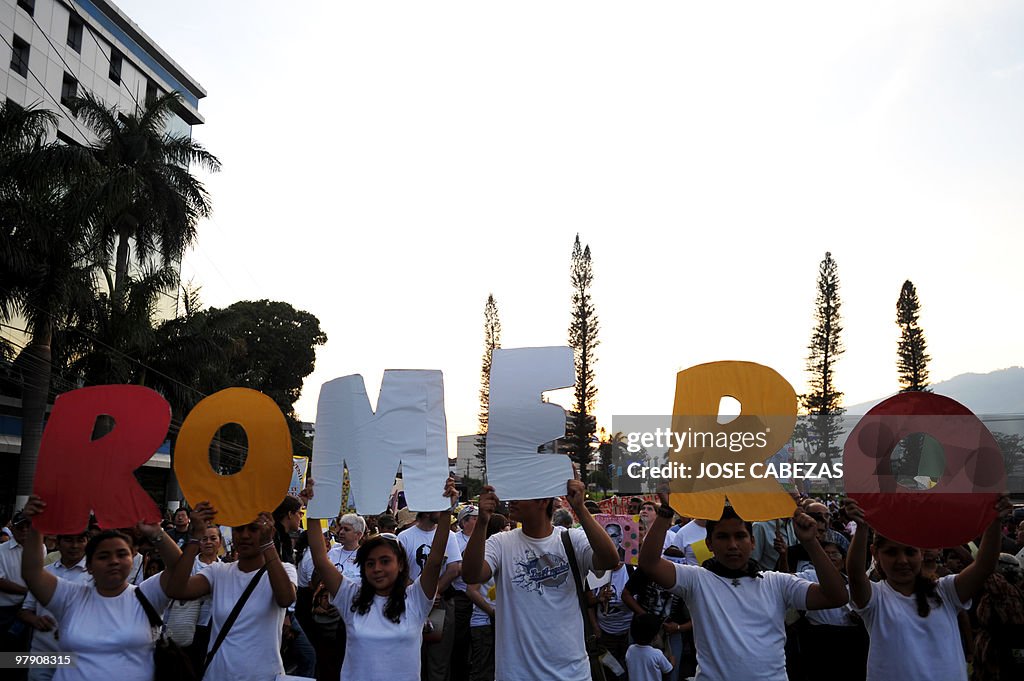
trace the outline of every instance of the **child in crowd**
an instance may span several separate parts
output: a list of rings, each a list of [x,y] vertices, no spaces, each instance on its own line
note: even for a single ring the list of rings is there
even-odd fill
[[[971,601],[995,569],[1001,542],[1001,518],[1011,513],[1009,498],[1003,495],[996,504],[998,515],[985,531],[975,560],[958,574],[952,574],[935,580],[922,575],[923,551],[876,534],[871,550],[883,578],[878,582],[869,581],[865,572],[869,528],[865,522],[862,509],[852,500],[846,502],[846,512],[858,525],[846,560],[852,605],[865,622],[870,638],[867,667],[867,680],[898,679],[906,681],[967,681],[967,665],[959,642],[958,614],[971,607]]]
[[[628,678],[632,681],[661,681],[663,674],[668,674],[673,670],[675,662],[670,653],[668,657],[660,650],[650,645],[661,629],[661,619],[655,615],[643,614],[634,617],[631,623],[630,632],[634,642],[628,649],[625,656]]]

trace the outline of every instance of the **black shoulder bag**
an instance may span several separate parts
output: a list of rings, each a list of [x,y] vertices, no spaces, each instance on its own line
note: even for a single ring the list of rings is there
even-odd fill
[[[244,605],[254,590],[260,579],[267,570],[267,566],[263,565],[256,573],[235,605],[224,624],[221,628],[214,644],[207,655],[203,667],[203,675],[223,642],[227,634],[239,615]]]
[[[588,614],[589,609],[583,584],[575,553],[568,530],[561,532],[561,537],[573,576],[581,612],[583,619],[586,649],[590,667],[592,681],[605,681],[606,677],[601,657],[608,652],[598,642]]]
[[[195,671],[187,654],[167,635],[165,624],[153,606],[148,600],[140,588],[136,587],[134,593],[146,614],[152,628],[159,630],[159,636],[154,649],[155,672],[154,681],[198,681]]]

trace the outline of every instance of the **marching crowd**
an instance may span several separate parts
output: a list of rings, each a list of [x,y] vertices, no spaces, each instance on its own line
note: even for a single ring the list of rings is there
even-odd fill
[[[30,651],[35,655],[75,652],[75,667],[27,669],[28,679],[148,681],[169,678],[245,681],[270,681],[283,674],[334,681],[508,681],[617,679],[630,681],[864,679],[1007,681],[1024,677],[1024,521],[1015,527],[1008,498],[998,500],[996,520],[972,543],[940,551],[916,549],[871,531],[857,503],[800,499],[793,517],[750,524],[727,505],[718,521],[681,519],[664,497],[631,499],[628,512],[640,516],[639,565],[627,565],[617,537],[593,518],[600,510],[579,481],[568,480],[565,498],[503,502],[486,486],[476,505],[457,506],[455,485],[449,480],[444,493],[454,501],[451,512],[416,513],[406,509],[377,516],[342,515],[324,529],[319,520],[301,521],[309,490],[229,532],[217,525],[217,510],[205,500],[170,514],[163,526],[141,523],[134,528],[45,537],[31,526],[47,504],[34,496],[4,529],[0,552],[0,637],[5,651]]]

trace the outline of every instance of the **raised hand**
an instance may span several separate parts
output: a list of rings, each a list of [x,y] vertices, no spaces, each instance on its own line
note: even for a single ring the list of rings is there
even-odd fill
[[[213,526],[214,520],[217,512],[208,501],[202,501],[196,505],[190,516],[190,535],[197,539],[201,538],[207,528]]]
[[[458,502],[459,497],[459,493],[456,487],[454,478],[449,477],[446,482],[444,492],[444,496],[450,500],[452,510]]]
[[[795,534],[798,540],[803,543],[816,540],[817,528],[815,520],[803,511],[798,509],[794,515],[793,522]]]
[[[31,518],[44,512],[46,504],[40,497],[33,495],[29,497],[29,498],[22,512],[27,517]]]
[[[478,509],[480,516],[489,516],[496,512],[499,504],[498,496],[495,494],[493,486],[485,485],[482,489],[478,504]]]
[[[843,500],[843,511],[849,519],[855,522],[858,526],[865,524],[864,512],[857,502],[848,498]]]
[[[308,503],[314,496],[314,481],[311,477],[307,477],[306,483],[304,489],[300,492],[298,496],[304,507],[308,505]]]
[[[585,504],[586,498],[586,492],[582,481],[575,479],[571,479],[567,481],[567,489],[566,498],[570,506],[578,517],[586,510]]]
[[[256,521],[260,531],[258,535],[261,546],[272,541],[275,529],[274,522],[272,516],[269,512],[264,511],[260,513]]]

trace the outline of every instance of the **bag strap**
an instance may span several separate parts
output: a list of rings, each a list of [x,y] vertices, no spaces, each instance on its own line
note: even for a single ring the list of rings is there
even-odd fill
[[[581,612],[583,618],[585,641],[589,641],[591,637],[594,633],[590,619],[588,615],[589,606],[587,602],[579,567],[577,563],[575,551],[569,534],[569,530],[561,531],[561,539],[564,546],[573,576]]]
[[[152,628],[163,630],[164,622],[150,602],[145,596],[140,588],[135,587],[134,592],[143,609],[146,614]]]
[[[222,644],[228,632],[237,618],[244,605],[255,588],[260,579],[267,570],[267,566],[263,565],[257,572],[251,580],[222,627],[214,644],[207,655],[203,664],[202,673],[198,676],[203,677],[207,668]]]

